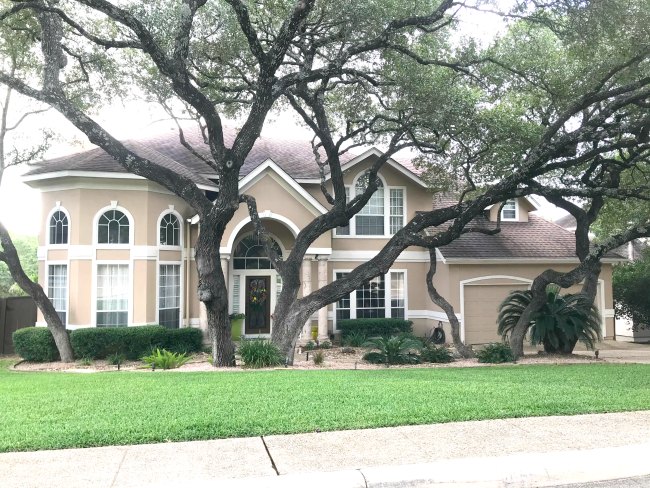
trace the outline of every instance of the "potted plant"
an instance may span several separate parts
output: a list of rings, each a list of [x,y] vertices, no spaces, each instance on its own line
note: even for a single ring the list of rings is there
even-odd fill
[[[243,323],[245,315],[241,313],[231,314],[229,316],[231,323],[231,336],[233,341],[239,341],[241,338],[243,327]]]

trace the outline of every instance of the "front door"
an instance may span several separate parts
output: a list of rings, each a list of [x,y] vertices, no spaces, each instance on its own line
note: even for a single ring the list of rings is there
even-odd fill
[[[247,276],[246,281],[245,324],[245,334],[269,334],[271,330],[270,325],[270,276]]]

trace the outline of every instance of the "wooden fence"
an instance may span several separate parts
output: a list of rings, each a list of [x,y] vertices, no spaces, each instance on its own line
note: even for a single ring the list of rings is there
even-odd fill
[[[12,338],[13,332],[19,329],[27,327],[34,327],[36,320],[36,312],[37,308],[35,302],[29,297],[10,297],[8,298],[0,298],[0,354],[10,354],[14,353]]]

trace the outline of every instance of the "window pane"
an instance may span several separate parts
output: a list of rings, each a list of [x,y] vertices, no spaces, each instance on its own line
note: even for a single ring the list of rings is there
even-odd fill
[[[507,200],[502,210],[502,219],[508,220],[512,220],[516,219],[516,204],[515,200]]]
[[[97,266],[97,327],[125,327],[128,325],[129,289],[129,280],[128,265],[120,265],[106,264]]]
[[[356,215],[355,219],[356,231],[356,235],[384,235],[384,216],[374,216]]]
[[[180,265],[159,265],[159,325],[171,328],[178,328],[180,325],[180,298],[181,294],[180,281]]]
[[[384,276],[382,275],[371,280],[360,287],[356,292],[356,314],[357,318],[385,318],[385,287]]]
[[[56,211],[52,216],[49,223],[49,230],[50,244],[68,244],[68,220],[66,215],[61,211]]]
[[[394,234],[403,227],[404,214],[403,193],[403,189],[390,189],[390,233]]]
[[[178,218],[173,214],[170,213],[165,215],[161,221],[160,228],[160,245],[177,246],[181,245],[180,240],[180,224]]]
[[[336,304],[336,320],[349,319],[351,316],[351,309],[350,311],[351,303],[351,295],[347,295],[339,300]],[[346,272],[336,272],[336,280],[340,279],[344,277],[349,273]]]
[[[243,238],[235,248],[233,265],[234,269],[272,269],[271,263],[267,256],[266,250],[263,243],[257,234],[253,234]],[[282,252],[278,243],[273,240],[273,247],[278,255],[282,257]]]
[[[98,224],[98,243],[103,244],[129,244],[129,221],[125,214],[117,210],[109,210],[100,217]]]
[[[67,265],[50,265],[48,271],[48,296],[64,325],[66,325],[67,311]]]
[[[391,318],[405,318],[405,301],[404,278],[404,272],[393,272],[390,274],[391,278]]]

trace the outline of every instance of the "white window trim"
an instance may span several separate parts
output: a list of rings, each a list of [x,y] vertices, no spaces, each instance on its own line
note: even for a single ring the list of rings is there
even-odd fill
[[[156,244],[159,249],[163,251],[178,251],[183,249],[184,237],[184,219],[179,212],[178,212],[173,208],[169,208],[161,212],[157,220],[156,227]],[[177,217],[179,224],[179,246],[165,245],[160,243],[160,229],[162,220],[167,214],[172,214]]]
[[[93,218],[93,243],[96,249],[109,249],[114,250],[123,249],[130,250],[135,245],[134,238],[134,219],[131,213],[125,208],[121,206],[116,206],[110,205],[105,207],[104,207],[97,212]],[[129,221],[129,244],[114,244],[98,243],[98,222],[101,216],[106,212],[112,210],[117,210],[123,213]]]
[[[390,189],[401,189],[403,201],[403,225],[407,223],[406,216],[408,215],[407,206],[407,186],[389,186],[383,176],[379,174],[376,176],[381,180],[384,191],[384,234],[380,235],[356,235],[356,217],[361,214],[358,213],[351,217],[349,227],[350,231],[348,235],[343,235],[337,234],[336,227],[333,231],[333,238],[375,239],[389,238],[393,236],[390,232]],[[356,187],[358,179],[365,175],[368,172],[364,170],[355,176],[351,185],[344,185],[349,189],[350,201],[356,196]]]
[[[127,328],[133,324],[133,318],[134,300],[133,291],[134,275],[133,277],[134,268],[133,259],[129,260],[97,260],[93,261],[92,280],[93,287],[91,291],[91,323],[92,327],[97,327],[97,295],[98,273],[98,267],[101,265],[128,265],[128,297],[129,301],[127,313]]]
[[[72,220],[69,212],[64,206],[58,205],[51,209],[47,216],[45,220],[45,240],[46,246],[51,249],[66,249],[69,247],[71,238],[71,230]],[[52,244],[50,241],[50,220],[57,211],[63,212],[66,216],[68,220],[68,242],[65,244]]]
[[[409,311],[408,306],[408,273],[407,269],[397,268],[391,268],[384,276],[385,296],[384,301],[385,317],[390,319],[391,315],[392,288],[391,275],[393,273],[404,273],[404,320],[408,320]],[[350,319],[357,319],[356,296],[357,290],[355,289],[350,294]],[[338,331],[336,315],[338,301],[332,303],[333,309],[333,331]],[[332,273],[332,282],[335,282],[337,273],[348,273],[352,272],[352,269],[334,269]]]
[[[519,219],[519,204],[518,199],[514,198],[512,199],[508,199],[505,203],[509,201],[513,201],[515,205],[515,214],[514,218],[508,218],[504,217],[504,212],[505,208],[500,209],[501,217],[501,221],[518,221]]]
[[[184,277],[185,279],[184,261],[157,261],[156,266],[156,317],[156,322],[159,326],[160,316],[160,266],[165,265],[180,265],[180,292],[179,301],[180,305],[179,328],[183,328],[187,326],[184,323],[184,308],[185,296],[184,292],[185,288]]]
[[[65,306],[66,322],[67,323],[63,324],[66,328],[70,322],[70,318],[69,314],[70,306],[69,304],[70,300],[70,264],[69,260],[53,260],[45,262],[45,286],[43,287],[46,294],[49,299],[49,288],[50,266],[55,265],[66,265],[66,295]]]

